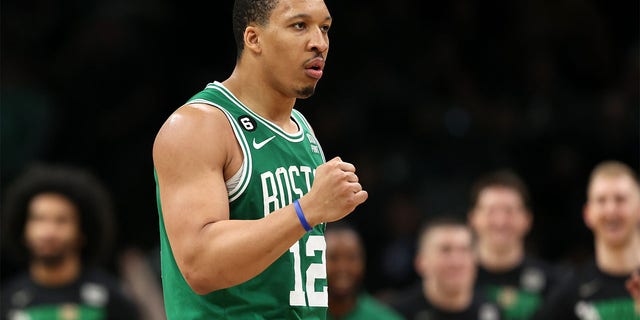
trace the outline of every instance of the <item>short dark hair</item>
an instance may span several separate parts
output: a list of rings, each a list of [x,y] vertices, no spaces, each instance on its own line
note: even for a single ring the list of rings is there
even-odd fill
[[[347,220],[340,220],[332,222],[326,224],[325,237],[330,236],[330,234],[344,232],[349,233],[353,233],[355,236],[362,253],[362,258],[365,259],[366,257],[366,250],[364,242],[360,233],[356,227]]]
[[[81,231],[86,241],[81,253],[82,258],[85,263],[103,263],[110,252],[114,238],[113,208],[108,192],[99,180],[88,171],[77,167],[36,163],[30,166],[8,188],[5,197],[3,216],[3,234],[5,249],[21,262],[26,262],[28,250],[24,240],[24,233],[30,202],[35,196],[45,193],[54,193],[62,195],[71,201],[78,210]]]
[[[516,191],[520,196],[524,206],[527,211],[531,212],[531,197],[528,189],[522,178],[511,169],[501,169],[481,176],[473,185],[471,189],[470,200],[470,204],[472,208],[477,206],[480,194],[487,188],[496,187],[504,187]]]
[[[233,31],[237,49],[237,58],[239,58],[244,48],[244,30],[252,23],[256,23],[257,25],[264,26],[268,23],[271,12],[278,4],[279,0],[236,0],[234,3],[232,19],[233,27]]]
[[[346,220],[340,220],[332,222],[326,224],[325,234],[326,233],[330,232],[334,232],[347,231],[352,232],[359,238],[361,237],[359,231],[353,224]]]
[[[475,241],[474,235],[470,227],[462,214],[448,213],[444,213],[432,216],[423,221],[419,230],[418,237],[418,242],[417,247],[421,249],[422,243],[426,235],[436,228],[443,227],[457,227],[462,228],[468,230],[472,238],[472,241]]]

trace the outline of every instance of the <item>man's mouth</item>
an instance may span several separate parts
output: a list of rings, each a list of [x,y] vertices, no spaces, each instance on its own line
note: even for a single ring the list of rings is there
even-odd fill
[[[319,79],[322,77],[323,73],[324,63],[324,59],[319,57],[318,57],[311,60],[305,64],[305,73],[309,76],[315,79]]]
[[[623,223],[617,220],[613,220],[615,221],[609,221],[604,224],[605,228],[608,232],[615,232],[623,228]]]

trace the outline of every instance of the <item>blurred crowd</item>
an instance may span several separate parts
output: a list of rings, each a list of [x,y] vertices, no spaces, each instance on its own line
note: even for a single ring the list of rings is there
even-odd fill
[[[466,213],[472,206],[471,184],[486,173],[509,167],[521,177],[530,190],[532,225],[524,243],[529,253],[550,262],[570,266],[587,260],[593,253],[593,237],[581,218],[589,175],[596,163],[613,158],[638,170],[640,163],[640,30],[638,1],[571,0],[549,1],[348,1],[326,0],[334,19],[327,69],[314,97],[298,101],[298,107],[310,120],[328,158],[338,155],[357,165],[362,183],[371,198],[348,219],[361,235],[368,265],[362,286],[378,297],[414,284],[420,277],[414,267],[421,221],[446,212]],[[155,132],[170,113],[209,82],[227,77],[236,59],[230,20],[232,2],[90,0],[86,1],[2,1],[0,147],[2,156],[0,182],[3,192],[32,162],[63,163],[87,169],[98,177],[112,196],[116,237],[107,268],[123,275],[135,267],[157,269],[158,227],[151,150]],[[1,280],[19,273],[24,266],[7,253],[7,243],[3,241]],[[142,264],[121,265],[128,258]],[[4,203],[1,222],[6,223]]]

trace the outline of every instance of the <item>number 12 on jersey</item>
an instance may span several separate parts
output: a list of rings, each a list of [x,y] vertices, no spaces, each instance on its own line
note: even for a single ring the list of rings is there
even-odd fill
[[[322,291],[315,291],[315,285],[316,279],[326,279],[326,243],[323,236],[314,235],[310,235],[306,242],[306,256],[315,256],[318,250],[321,254],[321,263],[311,263],[306,270],[306,286],[303,288],[300,246],[300,242],[296,242],[289,250],[293,255],[294,263],[294,290],[290,292],[290,306],[307,306],[307,299],[309,307],[328,307],[328,299],[327,286],[323,287]]]

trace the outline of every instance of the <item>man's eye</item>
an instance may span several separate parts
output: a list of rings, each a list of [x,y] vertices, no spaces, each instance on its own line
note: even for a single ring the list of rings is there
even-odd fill
[[[321,28],[323,32],[327,33],[329,31],[330,27],[329,25],[324,25],[326,26],[322,26]]]
[[[299,22],[292,25],[295,29],[297,29],[301,30],[305,28],[305,24],[303,22]]]

